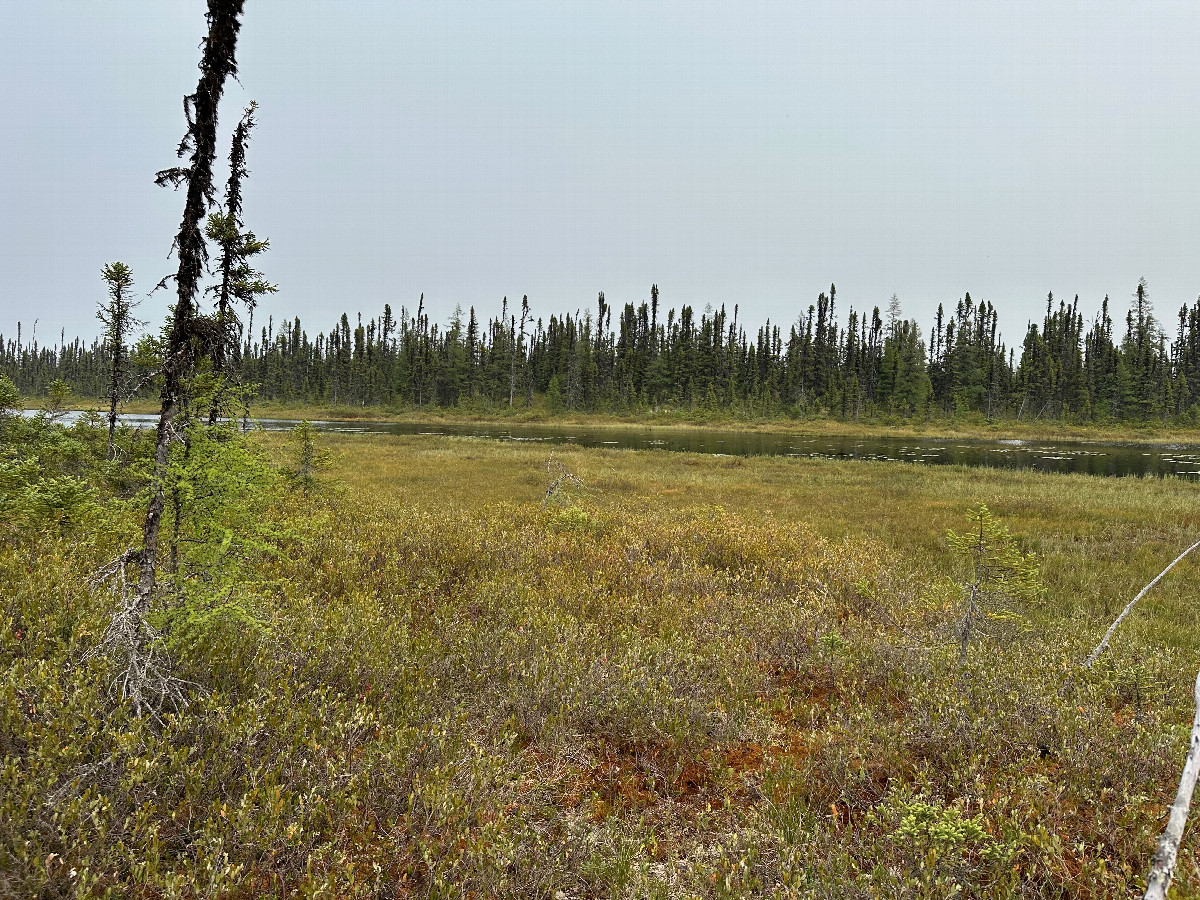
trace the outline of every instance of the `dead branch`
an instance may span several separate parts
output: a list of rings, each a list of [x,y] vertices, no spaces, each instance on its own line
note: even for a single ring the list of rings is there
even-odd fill
[[[162,647],[159,633],[145,620],[136,594],[128,591],[126,600],[115,614],[99,643],[86,656],[90,658],[103,654],[116,662],[117,670],[110,684],[110,691],[117,700],[131,702],[136,717],[146,715],[160,724],[163,711],[170,709],[179,712],[187,703],[187,691],[200,686],[174,676],[170,659]]]
[[[88,586],[94,590],[106,583],[115,579],[117,583],[116,592],[120,598],[125,592],[126,588],[125,571],[126,567],[139,561],[141,552],[139,548],[129,548],[113,560],[96,570],[88,580]]]
[[[144,388],[157,377],[162,373],[162,369],[155,369],[144,376],[135,384],[125,390],[122,396],[122,400],[127,401],[133,399]]]
[[[1200,545],[1199,540],[1184,551],[1136,595],[1126,606],[1107,630],[1103,638],[1085,661],[1085,665],[1090,668],[1103,652],[1108,648],[1110,640],[1121,623],[1143,596],[1177,564]]]
[[[1200,672],[1198,672],[1194,690],[1195,712],[1188,751],[1176,796],[1171,807],[1168,823],[1160,839],[1147,879],[1146,900],[1165,900],[1176,869],[1179,848],[1200,771]],[[1107,630],[1103,638],[1086,660],[1085,665],[1091,667],[1107,648],[1115,631],[1142,597],[1176,565],[1200,545],[1199,540],[1180,554],[1130,601]]]
[[[547,463],[547,474],[550,481],[541,504],[543,509],[552,499],[560,498],[560,492],[565,485],[570,484],[585,487],[584,482],[551,454]]]
[[[1190,743],[1177,793],[1171,808],[1167,826],[1160,839],[1147,880],[1146,900],[1165,900],[1176,868],[1179,848],[1200,769],[1200,672],[1198,672],[1194,692],[1196,711],[1191,732]]]
[[[110,582],[118,602],[118,608],[100,641],[83,656],[85,660],[105,656],[116,664],[116,672],[110,684],[110,691],[117,700],[130,702],[137,717],[146,715],[160,724],[162,713],[168,709],[178,711],[187,704],[187,691],[200,686],[174,676],[170,658],[162,648],[160,634],[146,621],[145,611],[136,593],[131,590],[125,571],[127,566],[140,563],[142,554],[141,548],[131,548],[95,572],[88,582],[93,589]]]

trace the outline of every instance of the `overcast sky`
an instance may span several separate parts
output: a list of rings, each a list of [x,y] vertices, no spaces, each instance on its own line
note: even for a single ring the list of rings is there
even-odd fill
[[[505,3],[248,0],[238,53],[241,75],[222,106],[222,144],[249,99],[261,103],[246,189],[246,225],[272,241],[262,266],[280,289],[260,315],[300,316],[309,332],[328,329],[340,312],[414,306],[422,291],[435,318],[445,320],[457,302],[492,316],[503,297],[528,294],[535,315],[592,307],[599,289],[614,303],[645,300],[654,281],[667,305],[741,305],[743,319],[789,323],[833,281],[841,310],[885,305],[893,291],[926,328],[939,301],[952,306],[965,292],[998,305],[1008,342],[1019,343],[1026,319],[1040,316],[1047,293],[1078,295],[1089,319],[1107,292],[1122,313],[1140,275],[1164,320],[1200,290],[1200,3],[995,2]],[[174,266],[167,256],[184,196],[152,185],[154,171],[171,165],[184,127],[180,98],[195,87],[205,4],[196,0],[40,0],[0,3],[0,333],[37,320],[40,341],[94,333],[102,264],[123,259],[146,291]],[[143,306],[143,318],[162,319],[168,299],[160,293]]]

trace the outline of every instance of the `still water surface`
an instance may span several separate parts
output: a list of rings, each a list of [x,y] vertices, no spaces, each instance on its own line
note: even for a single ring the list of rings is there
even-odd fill
[[[653,449],[733,456],[777,456],[877,460],[1082,473],[1104,476],[1176,476],[1200,479],[1200,445],[1146,445],[1091,442],[936,439],[896,437],[813,436],[755,432],[740,433],[692,429],[633,427],[594,428],[557,425],[461,424],[422,425],[417,423],[344,422],[313,422],[319,431],[341,433],[466,436],[492,440],[620,449]],[[267,430],[286,430],[297,424],[292,420],[260,419],[257,426]],[[134,426],[153,427],[158,417],[148,415],[126,415],[121,421]]]

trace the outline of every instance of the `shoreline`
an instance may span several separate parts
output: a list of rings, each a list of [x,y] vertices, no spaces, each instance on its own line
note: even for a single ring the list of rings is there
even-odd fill
[[[264,403],[251,407],[251,418],[343,422],[375,422],[401,424],[572,427],[737,433],[763,433],[819,436],[886,437],[935,440],[950,439],[992,441],[1005,440],[1115,443],[1149,445],[1182,444],[1200,445],[1200,428],[1174,428],[1167,426],[1119,426],[1013,422],[971,423],[934,420],[928,423],[853,422],[827,418],[742,420],[718,416],[689,418],[671,414],[641,415],[552,413],[543,408],[523,409],[510,413],[445,409],[391,410],[381,407],[355,407]],[[133,401],[120,407],[123,413],[152,414],[159,410],[154,401]],[[99,401],[76,403],[79,410],[102,409]]]

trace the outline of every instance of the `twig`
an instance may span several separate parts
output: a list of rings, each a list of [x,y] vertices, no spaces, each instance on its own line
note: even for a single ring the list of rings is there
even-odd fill
[[[110,580],[117,579],[119,586],[117,590],[119,597],[124,595],[126,585],[124,571],[127,566],[140,560],[141,553],[140,548],[130,548],[108,563],[96,570],[89,579],[88,584],[93,590]]]
[[[584,482],[577,476],[570,472],[562,462],[554,459],[552,453],[547,462],[547,473],[551,481],[547,489],[541,505],[544,509],[548,502],[558,497],[560,491],[564,484],[574,484],[585,488]]]
[[[134,385],[126,389],[123,394],[122,399],[126,401],[133,399],[145,386],[162,373],[162,369],[155,369],[144,376]]]
[[[1108,647],[1111,638],[1120,624],[1144,595],[1177,564],[1200,545],[1199,540],[1184,551],[1148,584],[1127,605],[1108,629],[1103,638],[1085,661],[1085,665],[1090,668],[1099,657]]]
[[[1200,769],[1200,672],[1198,672],[1194,693],[1196,711],[1191,732],[1190,743],[1177,793],[1172,805],[1167,826],[1160,839],[1147,880],[1146,900],[1165,900],[1176,869],[1179,848]]]

